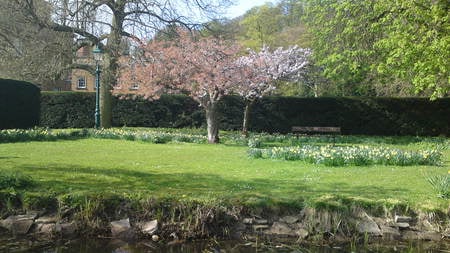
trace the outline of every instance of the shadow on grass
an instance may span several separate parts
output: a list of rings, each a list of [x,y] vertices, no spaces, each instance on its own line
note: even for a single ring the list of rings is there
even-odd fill
[[[13,156],[0,156],[0,160],[7,159],[16,159],[21,157]]]
[[[368,186],[360,186],[339,182],[335,183],[311,182],[302,181],[295,178],[289,179],[271,179],[251,178],[247,179],[234,177],[224,177],[219,175],[195,173],[164,173],[164,171],[151,170],[147,172],[116,168],[108,168],[104,169],[72,166],[61,166],[53,164],[43,168],[33,166],[23,167],[26,172],[34,174],[34,179],[40,183],[36,191],[51,191],[61,194],[77,192],[96,193],[108,193],[125,194],[153,197],[170,197],[179,198],[184,195],[192,198],[230,200],[244,203],[257,204],[265,201],[281,203],[293,203],[308,200],[315,202],[339,202],[339,205],[347,205],[346,199],[354,199],[353,203],[358,203],[358,199],[363,202],[370,202],[374,203],[383,198],[397,197],[398,193],[408,194],[409,190],[400,186],[384,187]]]

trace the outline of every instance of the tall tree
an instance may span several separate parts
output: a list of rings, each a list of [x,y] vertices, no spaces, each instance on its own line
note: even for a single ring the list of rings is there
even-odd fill
[[[262,6],[255,7],[248,12],[245,16],[240,23],[243,28],[245,32],[243,38],[243,45],[250,48],[254,48],[254,49],[263,47],[264,45],[271,46],[275,46],[276,40],[276,35],[282,28],[282,13],[280,8],[274,7],[272,4],[268,3]]]
[[[136,60],[126,56],[122,60],[124,66],[122,70],[121,85],[119,92],[132,86],[138,84],[140,88],[135,92],[149,98],[158,97],[161,93],[172,92],[184,93],[196,100],[204,108],[206,115],[208,138],[209,143],[219,143],[219,135],[218,102],[226,95],[233,91],[236,83],[233,71],[235,64],[235,58],[240,49],[236,44],[227,42],[215,37],[203,37],[195,36],[184,30],[179,30],[179,38],[170,41],[162,40],[154,40],[145,46],[143,55]]]
[[[450,4],[449,0],[437,0],[433,1],[425,0],[418,0],[412,1],[401,0],[397,1],[382,1],[376,6],[383,11],[379,20],[372,26],[382,26],[385,34],[380,40],[375,43],[374,47],[383,53],[383,61],[377,65],[377,71],[382,74],[388,75],[414,85],[416,92],[426,91],[433,98],[449,95],[450,87]]]
[[[172,1],[160,0],[48,0],[53,9],[52,20],[45,19],[36,4],[36,0],[14,0],[17,7],[22,10],[30,17],[31,21],[42,27],[46,27],[55,31],[71,33],[75,38],[73,47],[75,51],[84,46],[102,45],[104,53],[102,83],[100,93],[101,127],[111,127],[111,89],[116,85],[119,67],[118,63],[121,50],[121,43],[124,37],[129,38],[140,43],[154,35],[156,31],[168,24],[181,24],[188,27],[196,26],[199,20],[205,20],[216,15],[219,8],[229,4],[231,0],[176,0]],[[83,66],[83,68],[93,71],[93,66]]]
[[[307,6],[308,26],[313,35],[313,39],[312,48],[314,52],[314,57],[318,65],[323,67],[325,76],[332,80],[339,90],[339,95],[369,95],[374,94],[371,84],[372,77],[371,66],[375,62],[380,55],[373,49],[373,45],[382,34],[380,27],[372,28],[371,24],[376,17],[380,14],[380,10],[376,9],[374,5],[375,1],[371,0],[354,1],[348,0],[309,0],[309,5]]]
[[[342,95],[378,95],[380,86],[385,91],[390,91],[382,86],[401,85],[391,90],[396,91],[416,88],[417,91],[430,90],[434,96],[443,96],[449,91],[449,74],[450,42],[449,8],[448,0],[438,0],[434,1],[422,0],[413,1],[403,0],[396,1],[382,0],[363,0],[359,1],[347,0],[308,0],[308,5],[306,11],[308,15],[308,25],[313,35],[313,41],[312,46],[317,63],[324,68],[325,75],[336,83],[340,89]]]
[[[0,76],[4,78],[18,79],[40,84],[62,79],[64,74],[64,67],[71,59],[71,55],[70,47],[72,38],[66,34],[60,33],[47,29],[42,29],[37,25],[28,22],[27,16],[16,8],[13,1],[0,1],[0,50],[1,54],[0,61]],[[50,6],[42,0],[36,3],[47,18],[50,18]]]

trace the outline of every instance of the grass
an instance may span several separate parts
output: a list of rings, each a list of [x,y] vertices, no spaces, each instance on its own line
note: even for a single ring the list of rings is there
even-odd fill
[[[248,147],[241,145],[222,144],[216,145],[188,143],[177,143],[157,144],[139,141],[116,140],[87,138],[70,140],[6,143],[0,144],[0,173],[20,173],[31,178],[35,183],[25,191],[35,195],[50,194],[59,198],[66,195],[81,196],[93,194],[105,195],[114,194],[131,198],[171,198],[222,203],[238,203],[246,205],[267,205],[286,204],[292,206],[303,206],[343,208],[352,203],[375,208],[395,208],[400,206],[423,210],[438,210],[446,212],[449,207],[448,199],[438,198],[424,175],[437,174],[446,174],[449,168],[450,149],[443,149],[443,166],[387,166],[381,165],[361,166],[330,167],[298,161],[250,159],[247,154]],[[396,144],[390,140],[389,145],[393,147],[411,149],[420,149],[424,142]],[[354,137],[358,141],[362,138]]]

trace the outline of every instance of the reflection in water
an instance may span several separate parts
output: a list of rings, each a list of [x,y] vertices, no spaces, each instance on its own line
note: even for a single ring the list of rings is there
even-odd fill
[[[217,243],[206,242],[206,241],[173,245],[167,245],[150,241],[142,241],[134,243],[127,243],[119,240],[83,239],[79,239],[68,241],[51,242],[47,241],[40,241],[31,239],[6,237],[0,234],[0,252],[17,253],[121,253],[270,253],[339,253],[350,252],[367,253],[371,252],[388,253],[429,253],[448,252],[450,244],[439,244],[427,243],[393,245],[387,246],[382,243],[378,244],[372,244],[368,246],[338,247],[308,247],[280,245],[258,245],[258,247],[251,243],[232,241],[228,241]]]
[[[325,247],[317,248],[311,248],[307,249],[299,246],[263,245],[256,246],[251,243],[228,241],[214,244],[204,241],[200,242],[171,245],[160,244],[149,241],[143,241],[135,243],[128,243],[118,240],[78,240],[69,242],[61,242],[56,245],[39,248],[30,249],[19,252],[54,253],[148,253],[225,253],[270,253],[268,252],[277,253],[335,253],[350,252],[341,249]]]

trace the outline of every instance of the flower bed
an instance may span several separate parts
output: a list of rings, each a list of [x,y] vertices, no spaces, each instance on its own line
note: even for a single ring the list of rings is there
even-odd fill
[[[206,143],[206,137],[202,135],[181,133],[177,132],[170,132],[154,130],[150,131],[140,130],[108,129],[103,129],[99,130],[89,129],[76,130],[72,129],[64,130],[54,130],[35,128],[37,129],[26,130],[18,129],[0,130],[0,143],[22,142],[31,141],[52,141],[68,139],[93,138],[110,139],[116,139],[140,141],[155,143],[181,142],[192,143]]]
[[[276,147],[264,149],[252,148],[249,151],[249,156],[253,158],[261,158],[305,161],[310,163],[323,164],[329,166],[334,166],[355,165],[359,166],[376,164],[387,165],[407,166],[412,165],[439,165],[442,161],[442,153],[436,150],[414,151],[408,151],[384,147],[358,146],[318,146],[304,145],[306,146],[282,147]]]

